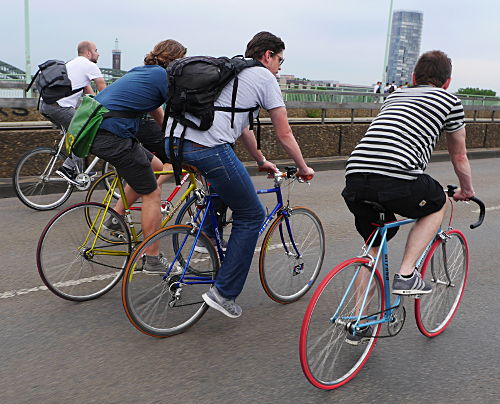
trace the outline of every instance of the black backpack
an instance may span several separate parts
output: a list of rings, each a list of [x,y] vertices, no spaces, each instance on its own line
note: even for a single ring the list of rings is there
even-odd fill
[[[48,104],[52,104],[60,99],[71,95],[81,91],[84,87],[78,89],[72,90],[72,85],[67,73],[65,62],[58,60],[49,60],[39,65],[39,69],[34,76],[26,91],[28,91],[36,81],[35,85],[41,97]]]
[[[182,152],[185,133],[187,127],[204,131],[212,127],[215,111],[231,112],[231,127],[233,127],[235,113],[248,113],[250,129],[253,129],[253,113],[260,108],[259,104],[250,108],[235,108],[238,85],[238,74],[246,68],[257,66],[264,67],[259,61],[238,56],[231,58],[223,57],[193,56],[175,60],[167,68],[169,84],[169,96],[166,109],[163,130],[165,130],[168,117],[173,117],[173,123],[170,132],[170,158],[172,163],[177,184],[179,184],[182,161]],[[213,105],[223,89],[234,77],[231,106],[217,107]],[[174,153],[173,140],[173,133],[178,123],[184,125],[177,154]],[[186,116],[187,112],[200,120],[199,124],[195,123]],[[257,142],[260,149],[260,125],[257,117],[258,124],[257,131]]]

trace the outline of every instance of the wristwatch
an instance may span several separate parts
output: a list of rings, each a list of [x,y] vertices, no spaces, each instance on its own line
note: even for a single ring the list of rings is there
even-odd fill
[[[263,156],[261,161],[257,161],[257,165],[260,167],[263,166],[266,161],[267,161],[265,157]]]

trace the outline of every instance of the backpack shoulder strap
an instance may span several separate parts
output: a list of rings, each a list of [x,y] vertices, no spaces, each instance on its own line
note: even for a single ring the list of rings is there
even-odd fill
[[[39,68],[33,77],[30,83],[26,89],[25,92],[26,90],[26,92],[30,90],[30,89],[34,83],[40,72],[40,70]]]

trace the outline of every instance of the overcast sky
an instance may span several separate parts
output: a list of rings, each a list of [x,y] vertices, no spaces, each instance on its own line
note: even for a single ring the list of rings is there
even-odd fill
[[[111,53],[117,37],[122,54],[122,69],[127,70],[142,63],[143,57],[160,40],[171,38],[178,40],[186,46],[190,55],[232,56],[243,53],[247,42],[256,32],[267,30],[281,37],[286,44],[285,59],[281,73],[314,79],[336,80],[344,83],[369,85],[382,78],[390,0],[328,0],[290,1],[254,0],[250,1],[226,0],[186,0],[178,1],[156,0],[88,0],[77,2],[62,0],[30,0],[30,15],[31,61],[34,72],[37,64],[51,58],[68,60],[75,56],[77,42],[87,39],[96,42],[100,54],[99,67],[111,67]],[[421,52],[434,49],[446,51],[453,61],[452,92],[461,87],[475,87],[491,89],[500,94],[500,37],[499,32],[500,0],[394,0],[394,10],[422,11],[424,16]],[[24,70],[25,63],[24,20],[24,0],[15,0],[2,7],[0,31],[2,39],[0,47],[0,59]]]

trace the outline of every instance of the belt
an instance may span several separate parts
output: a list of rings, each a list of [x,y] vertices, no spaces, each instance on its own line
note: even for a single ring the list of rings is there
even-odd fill
[[[187,139],[185,139],[185,142],[190,142],[194,147],[201,148],[208,148],[208,146],[203,145],[192,141]]]

